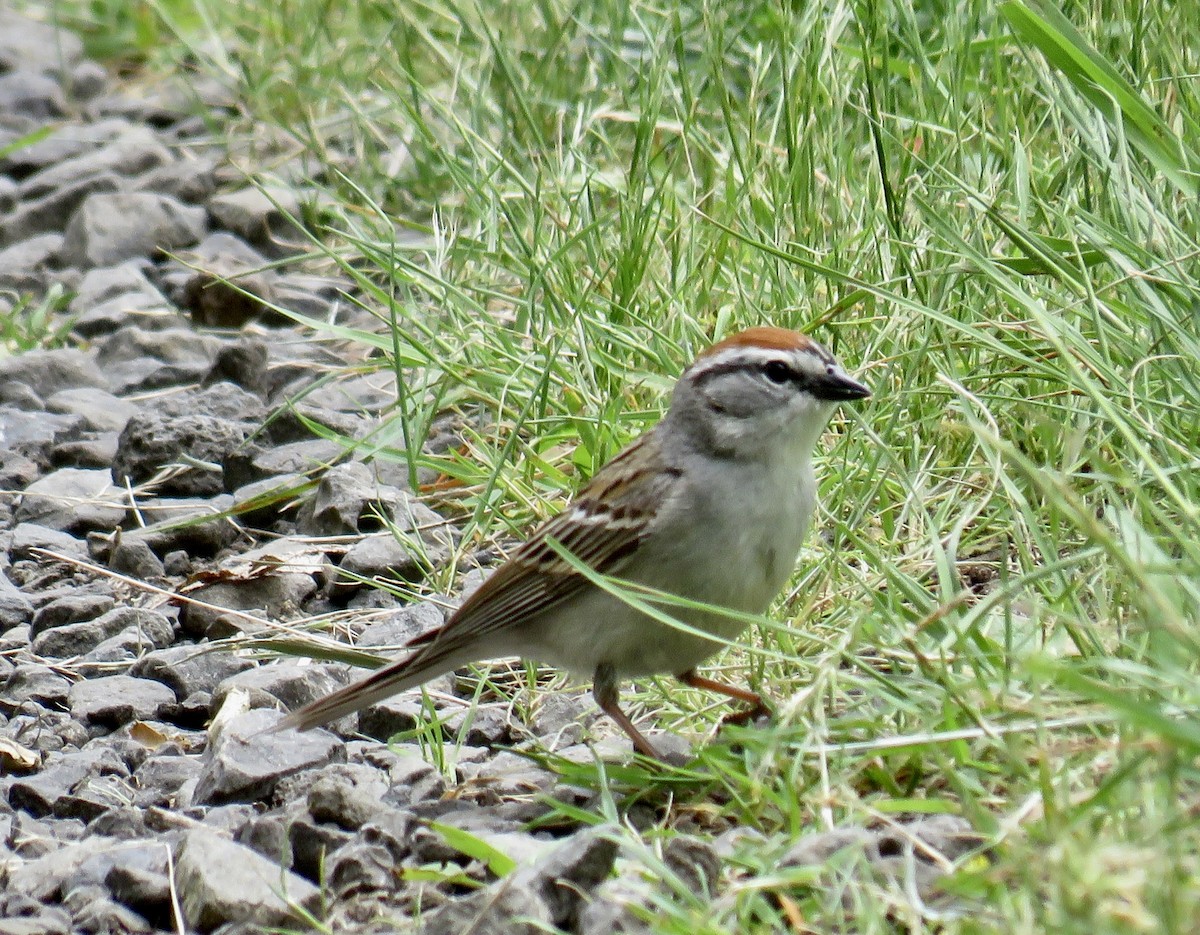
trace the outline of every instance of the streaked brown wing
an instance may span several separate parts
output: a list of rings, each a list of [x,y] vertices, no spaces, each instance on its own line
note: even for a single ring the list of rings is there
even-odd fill
[[[565,562],[548,542],[553,539],[566,551],[598,572],[608,574],[616,572],[644,539],[680,472],[664,463],[652,433],[630,447],[602,468],[564,512],[548,521],[511,554],[510,558],[472,594],[442,628],[419,639],[420,648],[413,662],[448,655],[484,635],[555,607],[587,585],[587,579]]]

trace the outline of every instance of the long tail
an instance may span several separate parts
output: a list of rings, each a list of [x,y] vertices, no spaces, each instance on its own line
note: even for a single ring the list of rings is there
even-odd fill
[[[308,730],[371,705],[388,697],[418,686],[477,658],[474,654],[462,653],[430,652],[420,649],[415,652],[380,669],[364,679],[308,704],[289,715],[270,729],[271,733],[289,729]]]

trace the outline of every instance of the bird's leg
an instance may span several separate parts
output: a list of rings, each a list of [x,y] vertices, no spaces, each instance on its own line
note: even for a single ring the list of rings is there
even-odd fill
[[[739,701],[745,702],[751,706],[748,710],[733,712],[723,718],[723,722],[741,725],[771,714],[770,708],[766,704],[762,696],[755,692],[726,684],[697,674],[695,670],[691,669],[677,675],[678,679],[688,686],[717,693]]]
[[[618,682],[613,667],[608,664],[601,664],[596,670],[594,677],[593,696],[599,707],[623,729],[632,740],[635,750],[645,756],[660,761],[664,759],[651,743],[637,728],[619,706]]]

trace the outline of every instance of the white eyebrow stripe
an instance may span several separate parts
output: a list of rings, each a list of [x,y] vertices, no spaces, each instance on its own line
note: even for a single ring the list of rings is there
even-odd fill
[[[696,361],[692,369],[693,375],[702,376],[711,371],[727,371],[744,367],[756,367],[772,361],[785,360],[794,365],[808,357],[814,357],[823,363],[832,363],[832,358],[815,344],[810,348],[798,348],[794,350],[783,350],[776,348],[763,348],[744,345],[720,350]]]

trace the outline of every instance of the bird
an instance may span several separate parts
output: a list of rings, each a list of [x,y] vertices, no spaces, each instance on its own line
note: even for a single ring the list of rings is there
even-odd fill
[[[826,424],[840,403],[868,398],[871,390],[850,375],[824,347],[800,332],[764,324],[731,335],[703,350],[678,378],[665,416],[595,473],[563,511],[541,524],[458,608],[443,625],[406,643],[404,655],[359,681],[294,711],[274,729],[311,729],[417,686],[466,664],[515,656],[547,664],[592,680],[594,701],[627,733],[637,753],[660,760],[659,752],[619,706],[619,681],[650,675],[671,675],[690,686],[714,692],[751,706],[747,715],[767,712],[760,694],[702,676],[696,668],[744,630],[747,615],[763,615],[793,573],[817,501],[812,456]],[[688,600],[671,611],[692,633],[654,619],[580,572],[579,562],[596,572]]]

